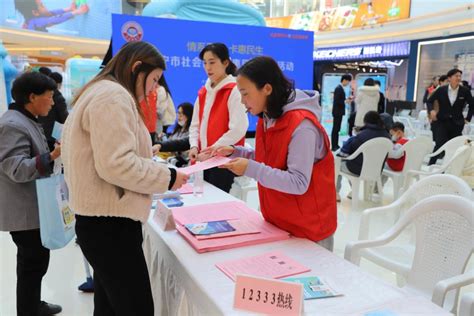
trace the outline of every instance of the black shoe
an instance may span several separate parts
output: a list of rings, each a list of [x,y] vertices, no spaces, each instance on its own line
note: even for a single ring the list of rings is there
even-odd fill
[[[341,148],[338,146],[334,147],[330,150],[334,152],[335,151],[339,150]]]
[[[42,301],[40,302],[39,311],[39,315],[41,316],[54,315],[59,313],[62,311],[62,307],[60,305],[50,304],[44,301]]]

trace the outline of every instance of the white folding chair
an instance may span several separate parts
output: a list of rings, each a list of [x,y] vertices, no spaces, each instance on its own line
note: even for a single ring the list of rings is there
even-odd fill
[[[400,265],[398,270],[404,272],[407,282],[406,289],[414,295],[423,295],[431,298],[442,307],[444,305],[455,313],[459,290],[455,291],[454,295],[449,295],[446,304],[441,300],[450,289],[471,280],[472,272],[465,273],[467,263],[474,249],[474,205],[472,201],[462,197],[451,195],[437,195],[425,199],[416,204],[406,212],[395,225],[382,235],[372,240],[359,241],[348,243],[345,250],[345,259],[359,265],[362,251],[386,245],[396,238],[410,225],[414,225],[416,233],[416,239],[414,257],[412,265]]]
[[[396,200],[399,196],[400,191],[404,184],[406,175],[409,170],[420,170],[425,156],[431,152],[433,148],[433,143],[428,137],[420,136],[408,141],[402,147],[402,149],[405,153],[405,160],[403,170],[398,172],[386,169],[383,170],[383,175],[391,178],[393,183],[394,199]]]
[[[343,157],[343,161],[353,160],[361,154],[363,155],[363,163],[361,172],[359,176],[340,170],[339,174],[346,177],[351,181],[352,189],[352,207],[354,210],[358,209],[359,203],[359,190],[361,181],[365,181],[366,185],[369,183],[376,183],[380,196],[382,202],[383,198],[383,190],[381,178],[381,173],[384,163],[389,151],[392,149],[392,143],[388,138],[378,137],[364,143],[352,154],[348,157]]]

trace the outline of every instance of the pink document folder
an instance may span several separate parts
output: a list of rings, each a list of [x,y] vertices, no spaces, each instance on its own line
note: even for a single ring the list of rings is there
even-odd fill
[[[218,263],[215,265],[218,268],[234,281],[235,281],[237,274],[244,274],[253,276],[278,279],[285,277],[310,271],[310,269],[304,266],[280,252],[278,251],[273,251],[267,253],[255,256]]]
[[[287,239],[288,239],[290,234],[265,221],[259,213],[247,207],[243,202],[232,202],[225,202],[176,208],[172,210],[178,232],[185,238],[196,251],[200,253],[232,248]],[[249,234],[219,238],[199,240],[182,225],[205,222],[224,220],[238,220],[240,219],[251,222],[253,227],[261,233],[255,234]]]

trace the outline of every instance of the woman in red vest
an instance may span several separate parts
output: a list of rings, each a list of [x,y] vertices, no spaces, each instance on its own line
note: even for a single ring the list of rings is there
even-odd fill
[[[140,107],[143,114],[143,120],[148,131],[149,131],[152,143],[154,146],[156,143],[156,130],[157,112],[156,108],[157,96],[157,92],[158,91],[154,90],[147,95],[147,97],[140,101]]]
[[[337,224],[337,216],[334,165],[334,158],[331,152],[329,139],[319,121],[321,110],[319,103],[319,94],[314,91],[305,91],[294,89],[293,85],[284,75],[273,58],[260,56],[251,60],[239,69],[237,79],[238,88],[242,96],[242,101],[249,112],[260,117],[257,127],[255,151],[239,146],[231,146],[221,147],[213,151],[214,154],[236,157],[223,167],[238,175],[245,175],[258,180],[260,205],[263,216],[266,220],[297,237],[311,239],[332,252],[333,246],[333,237]]]
[[[189,156],[192,163],[197,160],[203,160],[209,156],[205,154],[198,155],[202,149],[233,145],[244,145],[244,139],[248,126],[248,120],[244,107],[241,103],[241,96],[236,86],[235,73],[236,67],[229,58],[228,48],[223,43],[214,43],[206,46],[201,52],[199,56],[203,63],[208,78],[205,84],[199,91],[194,107],[192,122],[189,130],[190,148]],[[229,193],[235,175],[227,170],[214,168],[204,172],[204,179],[208,182]]]

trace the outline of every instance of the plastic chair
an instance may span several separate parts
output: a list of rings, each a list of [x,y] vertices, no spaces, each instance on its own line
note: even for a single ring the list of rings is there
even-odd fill
[[[469,185],[461,179],[452,175],[443,175],[439,174],[424,178],[416,183],[397,200],[390,204],[385,206],[366,209],[361,216],[358,240],[367,240],[372,238],[371,229],[376,225],[370,223],[375,216],[393,216],[394,223],[399,219],[400,215],[420,201],[429,197],[441,194],[450,194],[460,196],[469,199],[472,195]],[[406,243],[381,247],[374,249],[366,249],[361,251],[361,256],[381,266],[387,267],[391,270],[397,273],[397,282],[400,286],[406,283],[406,277],[409,265],[414,256],[414,236],[410,236],[411,240]]]
[[[470,316],[474,315],[474,292],[470,292],[472,293],[467,293],[462,296],[461,298],[458,316]]]
[[[449,174],[439,174],[426,177],[417,182],[401,195],[399,199],[388,205],[366,209],[362,212],[360,221],[359,234],[359,240],[367,240],[370,236],[370,221],[374,215],[391,214],[395,216],[394,220],[397,221],[404,210],[408,210],[417,203],[428,197],[444,194],[449,194],[463,197],[469,200],[472,196],[472,191],[468,184],[460,178]],[[372,258],[374,262],[379,261],[384,265],[385,259],[375,250],[367,251],[368,257]],[[392,257],[396,258],[396,255]]]
[[[429,159],[436,156],[443,152],[445,153],[443,160],[443,163],[449,161],[452,156],[453,156],[457,149],[463,145],[468,138],[467,136],[463,135],[461,135],[450,140],[443,145],[437,150],[431,154],[426,157]],[[438,166],[434,165],[430,168],[435,168]]]
[[[449,161],[448,161],[439,167],[431,169],[431,171],[411,170],[407,172],[404,186],[404,190],[407,190],[410,184],[412,179],[417,178],[421,176],[428,176],[436,174],[442,174],[442,173],[455,175],[456,176],[460,176],[469,158],[470,158],[471,150],[469,147],[467,147],[460,151],[459,151],[452,156]]]
[[[446,292],[451,289],[458,288],[470,280],[472,272],[464,274],[467,263],[474,249],[474,203],[466,198],[452,195],[437,195],[423,200],[416,204],[388,231],[374,240],[351,242],[345,248],[345,259],[359,265],[362,251],[368,249],[387,245],[402,233],[409,225],[413,224],[416,232],[416,238],[414,258],[411,266],[400,267],[405,273],[407,282],[406,289],[416,295],[420,294],[431,298],[442,307]],[[455,290],[455,296],[449,296],[448,308],[455,312],[459,290]]]
[[[384,169],[382,173],[386,176],[391,178],[393,183],[394,199],[398,199],[400,191],[404,184],[406,175],[408,171],[413,170],[420,170],[424,159],[426,155],[432,152],[433,147],[433,143],[428,137],[420,136],[405,143],[402,147],[405,153],[405,161],[404,165],[403,170],[398,172],[386,169]]]
[[[352,207],[354,210],[358,209],[359,201],[359,190],[361,181],[366,181],[366,183],[375,183],[377,186],[381,200],[383,200],[383,190],[381,178],[381,173],[384,163],[389,151],[392,149],[392,143],[388,138],[378,137],[364,143],[352,154],[348,157],[344,157],[342,161],[353,160],[361,154],[363,155],[363,163],[361,173],[359,176],[339,170],[339,174],[346,177],[351,181],[353,194],[352,195]]]

